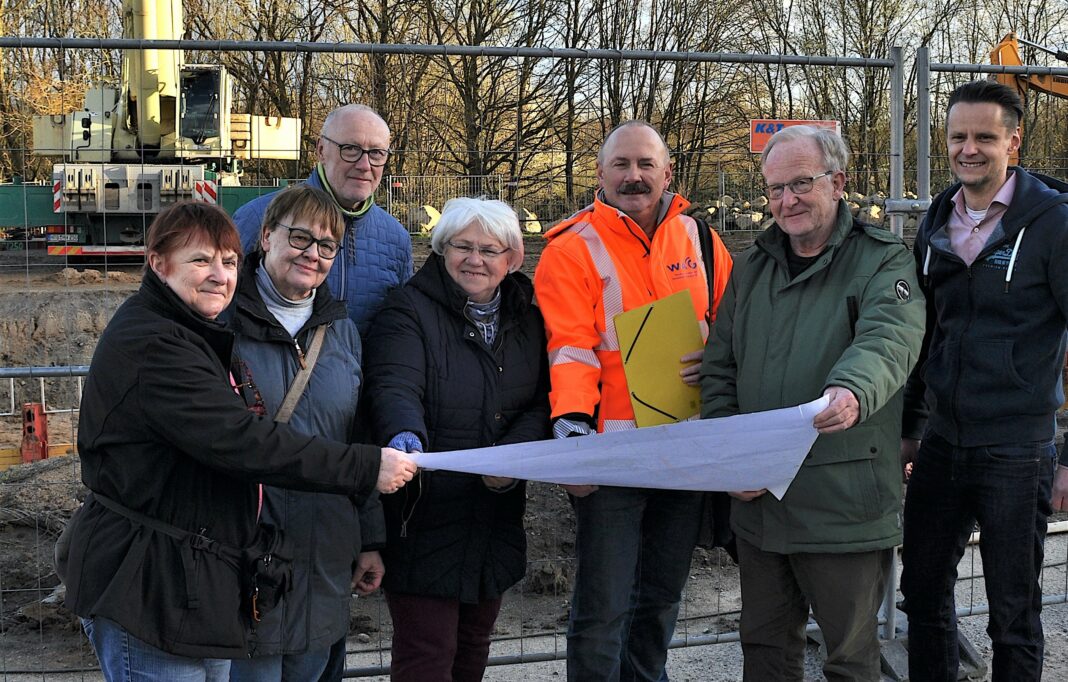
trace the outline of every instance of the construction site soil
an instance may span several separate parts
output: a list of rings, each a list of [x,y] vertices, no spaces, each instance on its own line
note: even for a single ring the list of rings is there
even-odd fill
[[[21,670],[37,679],[94,679],[95,661],[74,617],[62,607],[62,589],[52,567],[53,544],[70,514],[84,496],[76,456],[57,456],[41,462],[15,466],[0,474],[0,676],[21,680]],[[89,365],[97,339],[118,305],[136,290],[140,277],[139,266],[130,264],[90,264],[67,268],[50,262],[41,252],[0,252],[0,367]],[[527,515],[529,569],[525,580],[510,592],[495,631],[494,653],[516,642],[514,652],[530,652],[537,646],[548,646],[549,653],[562,651],[561,633],[566,627],[574,551],[574,521],[564,493],[556,486],[535,483],[528,486]],[[696,550],[677,635],[705,635],[736,630],[740,603],[736,570],[722,550]],[[381,595],[353,600],[349,666],[380,666],[389,647],[390,623]],[[46,381],[43,390],[50,406],[75,408],[77,385],[70,379]],[[38,381],[16,379],[13,391],[0,380],[0,412],[6,412],[9,401],[40,400]],[[76,423],[68,413],[49,416],[50,444],[68,444],[76,441]],[[1068,673],[1066,627],[1048,645],[1047,674]],[[0,450],[20,446],[21,423],[17,405],[13,416],[0,418]],[[540,238],[527,239],[525,271],[532,274],[544,241]],[[755,233],[724,234],[729,249],[736,253],[750,244]],[[736,673],[697,673],[672,679],[732,679]],[[805,677],[819,679],[818,656],[811,648]],[[430,251],[426,239],[415,239],[417,268]],[[492,673],[490,679],[540,679],[539,675]],[[72,678],[62,671],[85,671]]]

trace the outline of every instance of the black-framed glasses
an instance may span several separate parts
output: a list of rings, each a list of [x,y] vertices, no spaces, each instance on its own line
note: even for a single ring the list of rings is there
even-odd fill
[[[314,244],[317,248],[320,257],[327,260],[332,260],[343,248],[340,243],[332,239],[323,238],[317,239],[308,231],[302,228],[289,226],[279,222],[277,226],[288,229],[288,242],[290,246],[300,251],[305,251]]]
[[[789,188],[794,195],[799,195],[808,193],[812,191],[815,180],[832,174],[836,171],[830,170],[814,176],[801,178],[796,179],[788,183],[768,185],[766,189],[767,196],[771,199],[777,200],[782,198],[785,189]]]
[[[320,133],[320,137],[330,142],[338,147],[340,157],[345,161],[351,163],[356,163],[366,154],[369,164],[376,167],[385,165],[391,150],[379,148],[365,149],[356,144],[340,143]]]
[[[492,261],[497,259],[509,252],[512,249],[509,247],[499,251],[494,249],[483,247],[477,247],[471,244],[461,243],[446,241],[447,246],[463,256],[466,257],[470,256],[477,251],[482,258],[487,261]]]

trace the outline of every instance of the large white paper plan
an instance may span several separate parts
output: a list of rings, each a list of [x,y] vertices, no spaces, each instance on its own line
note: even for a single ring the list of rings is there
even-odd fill
[[[707,420],[697,420],[625,431],[457,451],[411,454],[420,467],[553,483],[602,485],[704,491],[737,491],[766,489],[781,500],[818,435],[811,420],[830,403],[826,396],[795,407]]]

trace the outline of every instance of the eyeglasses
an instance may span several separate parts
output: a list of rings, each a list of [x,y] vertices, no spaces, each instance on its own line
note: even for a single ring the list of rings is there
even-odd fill
[[[766,188],[766,192],[769,198],[776,200],[781,199],[787,187],[795,196],[812,192],[814,181],[825,176],[831,175],[836,171],[830,170],[820,174],[809,177],[799,178],[788,183],[768,185]]]
[[[314,244],[317,246],[318,254],[321,258],[328,260],[332,260],[343,247],[340,243],[334,240],[325,238],[317,239],[308,231],[304,229],[286,225],[279,222],[277,226],[289,229],[288,242],[290,246],[300,251],[305,251]]]
[[[447,240],[446,245],[464,257],[468,257],[477,251],[482,258],[487,261],[494,261],[512,250],[510,247],[499,251],[490,248],[476,247],[474,245],[461,243],[455,243]]]
[[[345,161],[351,163],[356,163],[366,154],[370,165],[378,167],[385,164],[389,156],[390,150],[381,148],[365,149],[358,145],[354,144],[342,144],[320,133],[320,137],[332,143],[338,147],[340,157]]]

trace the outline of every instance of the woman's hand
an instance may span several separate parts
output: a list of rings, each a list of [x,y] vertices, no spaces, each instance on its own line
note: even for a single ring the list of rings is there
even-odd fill
[[[482,479],[484,484],[490,489],[494,491],[502,491],[513,486],[515,482],[515,478],[482,475]]]
[[[393,448],[386,447],[381,449],[381,463],[376,488],[379,492],[387,494],[395,492],[411,480],[417,471],[418,467],[406,454]]]

